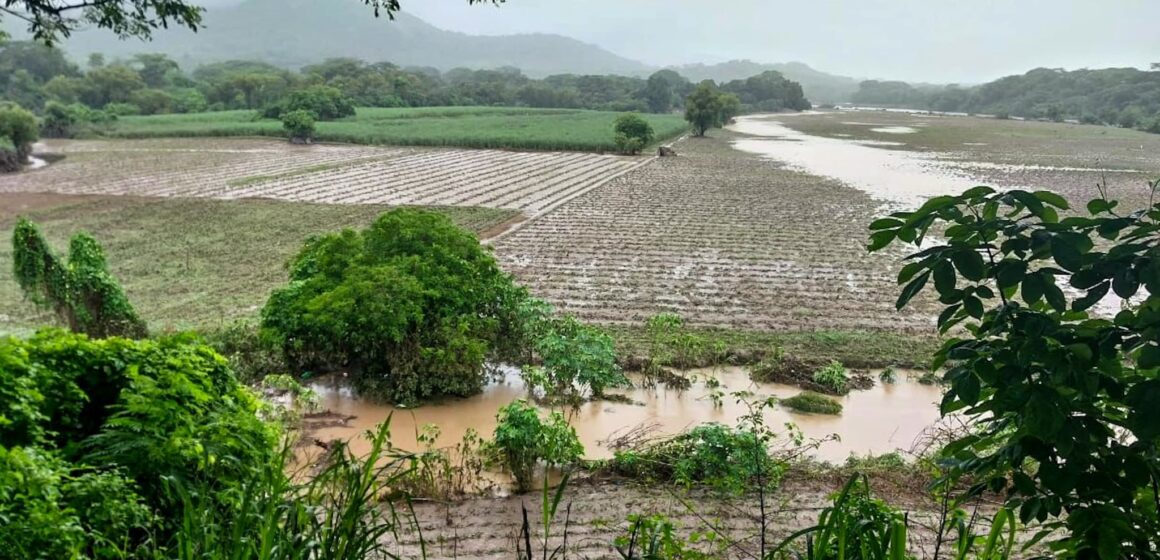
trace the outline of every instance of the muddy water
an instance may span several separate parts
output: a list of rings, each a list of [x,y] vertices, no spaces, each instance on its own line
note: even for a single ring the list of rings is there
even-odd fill
[[[687,373],[697,379],[692,388],[682,392],[661,387],[620,391],[638,404],[599,402],[585,404],[570,417],[590,459],[606,458],[612,455],[605,441],[639,426],[654,426],[657,435],[674,434],[702,422],[735,423],[748,409],[728,394],[738,391],[752,391],[757,398],[773,395],[785,398],[800,393],[799,388],[774,384],[753,384],[739,367],[719,370],[695,370]],[[795,423],[808,439],[822,439],[836,433],[842,440],[825,442],[813,453],[818,459],[842,461],[852,453],[861,454],[909,450],[919,434],[938,419],[936,403],[941,397],[940,389],[907,381],[901,372],[899,382],[836,398],[846,407],[840,416],[795,413],[778,407],[765,413],[768,426],[783,434],[786,422]],[[494,428],[497,409],[527,394],[518,377],[511,375],[503,382],[490,385],[481,395],[448,403],[403,410],[362,400],[338,384],[314,384],[321,398],[321,407],[341,415],[356,416],[347,426],[320,429],[311,435],[319,440],[346,439],[357,453],[368,447],[361,435],[392,415],[392,442],[402,449],[417,450],[416,432],[428,423],[440,426],[439,446],[454,446],[470,428],[489,438]],[[724,395],[720,408],[713,403],[704,380],[713,375],[721,382]]]
[[[813,175],[833,178],[894,206],[914,208],[930,197],[947,194],[956,194],[977,185],[976,181],[964,175],[948,172],[935,155],[916,152],[880,149],[858,141],[809,135],[786,127],[778,119],[793,117],[785,115],[755,115],[738,117],[730,129],[751,136],[734,141],[735,148],[781,161],[792,167]]]

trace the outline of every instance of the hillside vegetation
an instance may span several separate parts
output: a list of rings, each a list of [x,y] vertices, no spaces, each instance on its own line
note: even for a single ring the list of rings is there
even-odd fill
[[[1160,70],[1144,71],[1133,68],[1086,69],[1071,71],[1059,69],[1038,68],[1021,75],[1008,76],[976,87],[917,87],[901,82],[864,81],[852,98],[855,103],[929,109],[943,111],[990,114],[1061,121],[1071,119],[1093,124],[1100,123],[1160,132]]]

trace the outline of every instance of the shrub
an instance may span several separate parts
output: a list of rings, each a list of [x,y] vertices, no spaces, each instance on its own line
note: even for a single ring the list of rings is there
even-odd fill
[[[627,154],[638,154],[642,148],[653,140],[654,132],[650,124],[638,115],[629,113],[617,117],[614,123],[614,141],[620,151]]]
[[[567,422],[560,412],[553,412],[546,421],[541,419],[536,408],[525,401],[518,400],[500,409],[494,434],[493,445],[503,467],[514,475],[518,492],[526,492],[531,489],[536,465],[541,462],[550,465],[560,466],[573,464],[581,458],[584,451],[575,431]]]
[[[832,393],[841,395],[847,393],[849,389],[849,381],[847,372],[844,366],[837,361],[833,361],[823,368],[815,372],[813,376],[813,381]]]
[[[774,550],[771,557],[782,557],[787,550],[808,551],[808,559],[862,558],[869,559],[907,558],[907,526],[905,516],[882,501],[873,497],[864,476],[855,475],[833,499],[833,504],[823,510],[819,516],[817,525],[791,535]],[[808,537],[805,546],[798,545],[798,539]]]
[[[41,136],[51,138],[68,138],[72,136],[79,117],[70,106],[54,101],[50,101],[45,104],[40,129]]]
[[[231,368],[238,379],[244,383],[253,383],[273,374],[283,373],[291,370],[277,342],[268,336],[263,336],[258,326],[246,321],[237,321],[223,328],[202,333],[207,343],[228,360]]]
[[[315,116],[311,111],[305,110],[296,110],[283,113],[281,117],[283,128],[287,133],[291,143],[311,143],[315,133]]]
[[[763,480],[769,485],[775,485],[782,471],[782,465],[770,458],[767,435],[758,430],[744,430],[717,423],[705,423],[668,439],[648,445],[641,449],[616,452],[610,464],[612,470],[622,475],[649,480],[672,482],[686,486],[705,484],[724,491],[739,492],[752,487],[756,481]]]
[[[891,384],[896,383],[897,379],[897,374],[893,367],[888,366],[881,371],[879,375],[879,380],[883,383],[887,384]]]
[[[528,387],[543,391],[546,397],[577,403],[584,397],[578,392],[586,389],[592,398],[601,398],[606,388],[632,386],[616,363],[616,353],[612,337],[598,327],[584,324],[571,315],[556,316],[551,306],[539,300],[530,300],[520,307],[529,333],[531,348],[539,359],[540,366],[525,365],[523,369]]]
[[[20,560],[74,558],[125,558],[132,549],[138,534],[147,531],[153,524],[153,515],[137,493],[133,482],[115,471],[72,473],[74,467],[51,452],[35,448],[7,448],[0,446],[0,522],[0,559]]]
[[[27,160],[27,156],[31,153],[31,147],[38,137],[38,129],[35,117],[29,112],[16,105],[0,103],[0,172],[8,172],[19,171]]]
[[[14,275],[25,296],[36,304],[53,310],[59,319],[73,331],[88,334],[95,337],[121,336],[140,337],[146,334],[146,325],[138,316],[118,283],[110,274],[103,250],[97,241],[86,233],[77,233],[70,241],[68,261],[64,261],[54,254],[36,225],[24,218],[19,218],[13,234],[13,257]]]
[[[397,209],[382,215],[372,226],[360,232],[348,230],[311,239],[290,264],[290,284],[273,292],[262,313],[262,329],[282,348],[291,366],[308,369],[349,368],[356,388],[392,402],[411,404],[447,396],[468,396],[481,391],[485,381],[483,363],[500,348],[500,338],[511,331],[516,312],[512,294],[517,292],[510,276],[500,270],[492,255],[472,234],[460,229],[445,215],[414,209]]]
[[[897,212],[873,224],[870,248],[879,251],[899,239],[914,252],[898,281],[904,285],[896,305],[902,309],[930,283],[944,309],[937,322],[941,333],[956,329],[936,354],[931,369],[946,368],[947,391],[941,402],[942,414],[960,413],[975,428],[943,447],[942,458],[949,471],[942,482],[949,488],[968,482],[963,500],[988,492],[1002,495],[1021,523],[1040,522],[1045,533],[1055,531],[1048,545],[1055,556],[1070,558],[1155,558],[1160,521],[1156,506],[1160,436],[1160,332],[1156,328],[1160,299],[1160,280],[1155,218],[1160,206],[1118,211],[1118,202],[1102,197],[1089,201],[1084,212],[1073,210],[1068,200],[1049,191],[998,190],[981,185],[956,196],[935,197],[913,212]],[[1087,312],[1110,293],[1132,302],[1109,320]],[[932,230],[945,233],[938,244],[920,244]],[[977,250],[985,245],[994,248],[988,259]]]
[[[784,406],[792,410],[802,412],[835,415],[842,413],[843,405],[821,394],[806,391],[794,396],[778,401]]]

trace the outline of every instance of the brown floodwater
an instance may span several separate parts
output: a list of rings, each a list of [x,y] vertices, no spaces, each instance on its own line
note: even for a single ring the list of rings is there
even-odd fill
[[[753,392],[752,401],[770,396],[789,397],[802,391],[789,385],[751,383],[746,372],[739,368],[724,368],[716,370],[706,369],[684,372],[696,379],[691,388],[683,391],[660,386],[616,391],[631,398],[636,404],[603,401],[586,403],[569,416],[591,460],[612,456],[606,440],[641,426],[653,426],[656,435],[669,435],[704,422],[736,423],[749,409],[730,394],[739,391]],[[922,432],[938,420],[937,402],[941,399],[941,389],[906,380],[907,372],[899,371],[899,382],[892,384],[877,383],[874,388],[835,398],[845,406],[841,416],[797,413],[778,407],[765,411],[766,424],[779,433],[786,433],[785,423],[794,423],[808,439],[823,439],[835,433],[841,439],[822,443],[812,454],[820,460],[840,461],[852,454],[877,454],[910,449]],[[519,376],[510,372],[503,381],[489,385],[482,394],[469,398],[411,409],[404,409],[375,403],[357,396],[339,380],[332,379],[311,385],[319,393],[321,409],[352,418],[346,426],[321,428],[310,435],[319,440],[341,439],[349,441],[353,451],[360,454],[369,448],[363,434],[391,416],[392,444],[404,450],[419,451],[416,433],[429,423],[440,427],[439,447],[456,445],[470,428],[489,438],[495,426],[497,409],[527,395]],[[714,403],[705,380],[715,376],[721,384],[722,400],[720,407]]]

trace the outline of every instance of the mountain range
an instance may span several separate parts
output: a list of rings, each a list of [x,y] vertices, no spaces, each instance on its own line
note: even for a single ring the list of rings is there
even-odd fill
[[[334,57],[353,57],[371,62],[388,61],[401,66],[425,66],[446,70],[457,67],[479,68],[516,67],[533,78],[556,74],[611,74],[643,77],[659,69],[592,44],[556,34],[527,34],[490,36],[472,35],[440,29],[406,13],[397,13],[395,21],[375,17],[360,2],[332,0],[246,0],[236,5],[216,7],[205,12],[204,26],[196,33],[186,29],[158,30],[151,41],[121,40],[104,30],[86,30],[75,33],[62,47],[69,55],[82,62],[90,53],[101,53],[112,59],[147,52],[166,53],[186,68],[209,62],[244,59],[260,60],[293,69]],[[673,68],[693,81],[742,79],[769,70],[775,70],[802,84],[807,96],[815,102],[846,101],[857,88],[857,79],[823,73],[801,63],[765,64],[748,61],[734,61],[712,65],[697,64]]]

